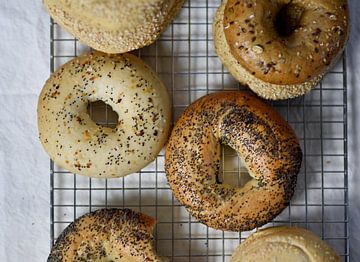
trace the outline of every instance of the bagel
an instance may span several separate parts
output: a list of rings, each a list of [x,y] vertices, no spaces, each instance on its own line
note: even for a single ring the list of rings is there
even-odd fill
[[[165,168],[169,184],[176,197],[187,209],[193,216],[212,228],[228,231],[246,231],[262,225],[270,221],[287,206],[293,194],[299,170],[301,165],[302,155],[298,140],[289,125],[272,108],[253,96],[244,92],[221,92],[211,94],[201,98],[189,106],[181,116],[176,123],[166,147],[165,160]],[[253,179],[248,182],[241,189],[225,184],[216,183],[220,167],[220,160],[221,150],[220,143],[226,144],[236,150]]]
[[[153,245],[154,238],[152,233],[155,223],[154,219],[141,213],[137,213],[129,209],[103,209],[84,215],[77,219],[72,223],[61,233],[52,249],[47,261],[52,262],[99,261],[129,261],[133,262],[154,261],[164,261],[157,256]]]
[[[123,53],[152,44],[166,28],[181,8],[185,0],[81,0],[74,1],[64,0],[44,0],[44,4],[53,19],[82,42],[97,50],[108,53]]]
[[[240,245],[232,255],[231,262],[266,262],[270,261],[283,262],[326,262],[330,261],[337,262],[341,262],[340,258],[333,249],[329,246],[317,236],[308,230],[300,228],[288,227],[273,227],[260,230],[249,237]]]
[[[278,0],[270,1],[248,0],[225,0],[219,8],[215,16],[213,27],[215,49],[223,64],[237,80],[251,89],[261,97],[274,100],[293,98],[304,94],[317,85],[327,71],[336,61],[342,52],[347,42],[349,31],[349,20],[347,0]]]
[[[154,160],[166,141],[169,131],[171,108],[170,100],[166,88],[149,66],[133,55],[129,54],[108,55],[100,52],[90,52],[72,60],[61,67],[48,79],[40,94],[38,105],[38,124],[40,140],[44,148],[56,164],[74,173],[86,176],[108,178],[124,176],[131,173],[136,172]],[[92,121],[87,111],[90,102],[102,101],[111,106],[118,116],[117,124],[115,128],[104,127]]]

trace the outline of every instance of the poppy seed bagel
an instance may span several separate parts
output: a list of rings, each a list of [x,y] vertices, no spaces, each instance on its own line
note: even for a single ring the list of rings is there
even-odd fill
[[[57,239],[48,258],[47,262],[66,262],[89,261],[125,261],[133,262],[152,261],[156,262],[167,261],[158,257],[153,246],[153,235],[152,233],[155,223],[154,219],[144,214],[135,212],[129,209],[101,209],[87,214],[86,214],[77,219],[66,228]]]
[[[302,159],[302,153],[298,140],[290,126],[276,111],[254,96],[243,92],[222,92],[210,94],[201,98],[189,106],[181,116],[176,123],[166,147],[165,160],[165,169],[169,184],[176,197],[187,209],[193,216],[212,228],[229,231],[246,231],[262,225],[270,221],[287,206],[293,194]],[[220,143],[226,144],[236,150],[253,179],[240,188],[216,182],[220,167],[221,148]]]

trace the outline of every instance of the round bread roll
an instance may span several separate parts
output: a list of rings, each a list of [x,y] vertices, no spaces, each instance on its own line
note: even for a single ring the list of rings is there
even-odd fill
[[[91,52],[74,59],[59,68],[47,81],[40,95],[38,105],[38,125],[41,141],[45,149],[55,163],[64,168],[78,174],[94,177],[110,178],[123,176],[138,171],[156,158],[166,141],[169,131],[171,108],[170,100],[166,88],[149,66],[133,55],[129,54],[109,55],[98,52]],[[118,116],[116,128],[111,128],[96,124],[90,117],[87,110],[90,102],[102,101],[111,106]]]
[[[270,1],[248,0],[225,0],[217,11],[213,25],[215,47],[216,51],[224,65],[235,78],[243,84],[247,85],[261,97],[274,100],[292,98],[302,95],[315,87],[325,73],[341,54],[347,42],[349,30],[349,21],[347,0],[278,0]]]
[[[201,98],[189,106],[176,123],[166,148],[165,159],[165,168],[169,184],[176,197],[188,210],[190,214],[212,228],[228,231],[246,231],[262,225],[270,221],[287,206],[293,194],[302,159],[302,152],[297,139],[293,131],[287,123],[276,111],[255,97],[244,92],[226,92],[214,93]],[[246,167],[252,179],[241,188],[217,183],[221,161],[221,143],[226,144],[236,150]]]
[[[166,28],[181,8],[185,0],[79,0],[75,1],[65,0],[44,0],[44,4],[53,19],[82,42],[97,50],[108,53],[123,53],[152,44]]]
[[[340,258],[333,249],[312,232],[301,228],[287,227],[274,227],[261,230],[253,234],[242,243],[235,251],[232,256],[231,262],[266,262],[270,261],[283,262],[331,262],[329,261],[340,262]]]
[[[158,257],[153,246],[153,236],[152,232],[154,227],[155,221],[154,219],[144,214],[135,212],[129,209],[102,209],[91,213],[84,215],[77,219],[72,223],[61,233],[52,249],[47,261],[52,262],[99,261],[121,261],[125,262],[162,261],[167,261]]]

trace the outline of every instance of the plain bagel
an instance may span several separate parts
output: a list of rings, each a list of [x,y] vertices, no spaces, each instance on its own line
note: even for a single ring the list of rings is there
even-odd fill
[[[316,86],[328,69],[337,59],[342,52],[348,39],[349,23],[347,0],[291,0],[260,1],[256,0],[225,0],[217,11],[213,25],[215,49],[224,65],[237,80],[246,85],[263,98],[275,100],[291,98],[302,95]]]
[[[50,156],[59,166],[78,174],[94,177],[110,178],[123,176],[138,171],[156,158],[157,155],[164,145],[168,136],[170,122],[171,106],[166,88],[154,72],[141,60],[135,56],[130,54],[110,55],[98,52],[92,52],[73,59],[58,69],[47,81],[40,95],[38,105],[38,124],[40,139],[45,149]],[[118,120],[115,129],[96,124],[90,117],[87,110],[89,102],[102,101],[109,105],[118,115]]]
[[[97,50],[108,53],[123,53],[149,45],[155,41],[166,28],[181,8],[185,0],[99,0],[78,0],[74,1],[64,0],[44,0],[44,4],[53,19],[82,42]]]
[[[153,246],[153,235],[152,233],[155,223],[154,219],[144,214],[135,212],[129,209],[102,209],[91,213],[84,215],[77,219],[72,223],[61,233],[52,249],[47,261],[50,262],[102,261],[127,261],[132,262],[155,261],[153,262],[168,261],[158,257]]]
[[[236,249],[232,256],[231,262],[266,262],[270,261],[283,262],[341,262],[340,258],[330,246],[310,231],[302,228],[288,227],[273,227],[260,230],[249,237]]]
[[[246,231],[262,225],[270,221],[287,206],[293,194],[299,170],[301,165],[302,155],[298,140],[290,127],[276,111],[252,95],[237,91],[214,93],[201,98],[189,106],[176,123],[166,148],[165,159],[165,168],[169,184],[176,197],[187,209],[193,216],[212,228],[229,231]],[[253,179],[240,188],[218,183],[216,178],[219,173],[221,149],[220,143],[226,144],[236,150],[243,161]]]

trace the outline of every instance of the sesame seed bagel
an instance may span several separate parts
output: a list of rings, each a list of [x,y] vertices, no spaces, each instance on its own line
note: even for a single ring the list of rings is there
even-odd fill
[[[77,219],[72,223],[61,233],[52,249],[47,261],[50,262],[66,262],[89,261],[120,261],[124,262],[163,261],[168,261],[159,258],[156,254],[153,244],[153,235],[152,233],[155,222],[153,218],[141,213],[137,213],[129,209],[103,209],[84,215]]]
[[[154,160],[166,141],[169,131],[171,104],[166,88],[154,72],[142,60],[131,54],[110,55],[98,52],[90,52],[74,59],[59,68],[47,81],[40,95],[38,105],[38,125],[41,142],[44,148],[56,164],[72,172],[86,176],[108,178],[123,176],[138,171]],[[117,113],[118,119],[116,127],[112,128],[96,124],[90,117],[87,109],[90,102],[103,101]]]
[[[342,52],[347,42],[349,30],[349,20],[347,0],[279,0],[271,1],[249,0],[225,0],[219,8],[214,19],[213,28],[215,48],[218,55],[224,65],[235,78],[243,84],[248,86],[261,97],[274,100],[293,98],[304,94],[317,85],[325,73],[336,61]]]
[[[297,139],[293,131],[277,112],[257,98],[244,92],[221,92],[211,94],[201,98],[189,106],[176,123],[166,148],[165,159],[165,168],[169,184],[178,200],[187,208],[190,214],[212,228],[229,231],[246,231],[262,225],[270,221],[287,206],[293,194],[302,158],[302,153]],[[252,179],[241,188],[217,183],[217,178],[220,169],[221,143],[226,144],[235,149],[247,168]]]
[[[249,237],[236,249],[232,256],[231,262],[266,262],[270,261],[283,262],[331,262],[329,261],[340,262],[340,258],[331,247],[317,236],[308,230],[300,228],[290,227],[273,227],[260,230]]]
[[[181,8],[185,0],[81,0],[73,1],[67,0],[44,0],[44,4],[53,19],[82,42],[97,50],[109,53],[123,53],[149,45],[155,41],[166,28]]]

